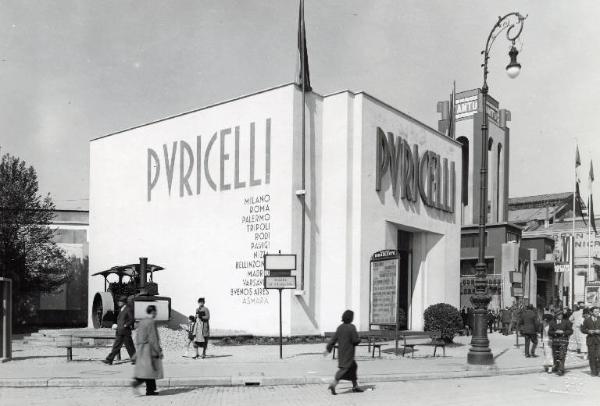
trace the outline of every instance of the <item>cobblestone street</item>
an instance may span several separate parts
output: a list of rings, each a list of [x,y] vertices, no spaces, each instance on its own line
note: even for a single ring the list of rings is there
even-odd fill
[[[244,387],[174,388],[162,390],[160,396],[154,397],[137,396],[127,388],[0,388],[0,405],[5,406],[46,405],[90,405],[102,402],[103,406],[128,404],[133,405],[279,405],[385,405],[390,404],[417,405],[474,405],[505,405],[510,404],[551,406],[555,405],[582,406],[593,405],[600,395],[600,378],[592,378],[586,370],[568,372],[564,377],[542,374],[480,378],[398,382],[387,382],[364,386],[365,393],[351,393],[349,383],[339,385],[338,396],[331,396],[324,385],[302,385],[267,387]]]

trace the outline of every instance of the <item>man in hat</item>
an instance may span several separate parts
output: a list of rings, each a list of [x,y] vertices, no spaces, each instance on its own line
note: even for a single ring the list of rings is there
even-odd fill
[[[537,334],[540,328],[538,317],[533,305],[529,304],[526,309],[520,316],[518,325],[522,335],[525,339],[525,357],[536,357],[535,351],[538,343]],[[530,350],[530,344],[532,344],[531,351]]]
[[[564,365],[570,336],[573,332],[572,325],[568,319],[564,317],[562,309],[555,310],[555,319],[550,322],[549,327],[548,334],[552,339],[552,348],[554,363],[553,371],[560,375],[564,375]]]
[[[132,338],[132,331],[135,320],[131,310],[127,304],[127,299],[124,295],[118,298],[119,312],[117,316],[117,324],[112,326],[116,329],[116,334],[112,349],[109,355],[102,362],[106,364],[111,365],[114,359],[120,352],[121,347],[125,345],[127,351],[134,364],[133,356],[135,355],[136,351]]]
[[[587,334],[587,339],[588,359],[592,376],[599,376],[600,372],[600,308],[596,306],[592,308],[592,315],[584,320],[581,329],[582,333]]]

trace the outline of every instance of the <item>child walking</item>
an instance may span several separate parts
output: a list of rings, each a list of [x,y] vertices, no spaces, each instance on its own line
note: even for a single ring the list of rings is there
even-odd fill
[[[191,315],[188,318],[188,322],[185,329],[186,329],[187,333],[187,342],[184,354],[183,356],[185,357],[189,357],[190,347],[194,340],[194,335],[195,319],[196,321],[195,316]]]

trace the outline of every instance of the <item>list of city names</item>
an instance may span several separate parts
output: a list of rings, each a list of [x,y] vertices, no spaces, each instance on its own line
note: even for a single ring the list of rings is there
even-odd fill
[[[239,278],[238,286],[230,289],[230,295],[238,297],[243,304],[261,305],[269,303],[269,291],[263,287],[264,277],[264,255],[269,252],[271,241],[271,196],[266,194],[243,197],[242,204],[243,210],[240,222],[243,231],[247,236],[248,250],[243,250],[249,254],[245,257],[236,259],[234,264],[236,273]]]

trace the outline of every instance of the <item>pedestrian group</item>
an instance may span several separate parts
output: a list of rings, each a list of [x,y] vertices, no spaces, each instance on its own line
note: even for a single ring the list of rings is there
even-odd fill
[[[116,322],[112,328],[116,330],[115,339],[110,353],[102,362],[111,366],[115,357],[119,355],[124,344],[134,367],[134,380],[131,387],[135,390],[142,384],[146,383],[146,396],[154,396],[160,394],[156,390],[156,380],[164,377],[162,362],[164,356],[160,343],[160,338],[156,324],[157,309],[155,305],[146,306],[146,317],[139,321],[136,329],[135,346],[131,335],[135,324],[135,318],[133,312],[133,307],[126,296],[121,296],[117,300],[119,310]],[[205,305],[205,298],[199,298],[195,316],[189,316],[188,331],[188,347],[192,342],[196,352],[194,359],[200,358],[198,348],[202,348],[202,358],[206,358],[207,345],[210,333],[209,323],[210,317],[209,309]]]

